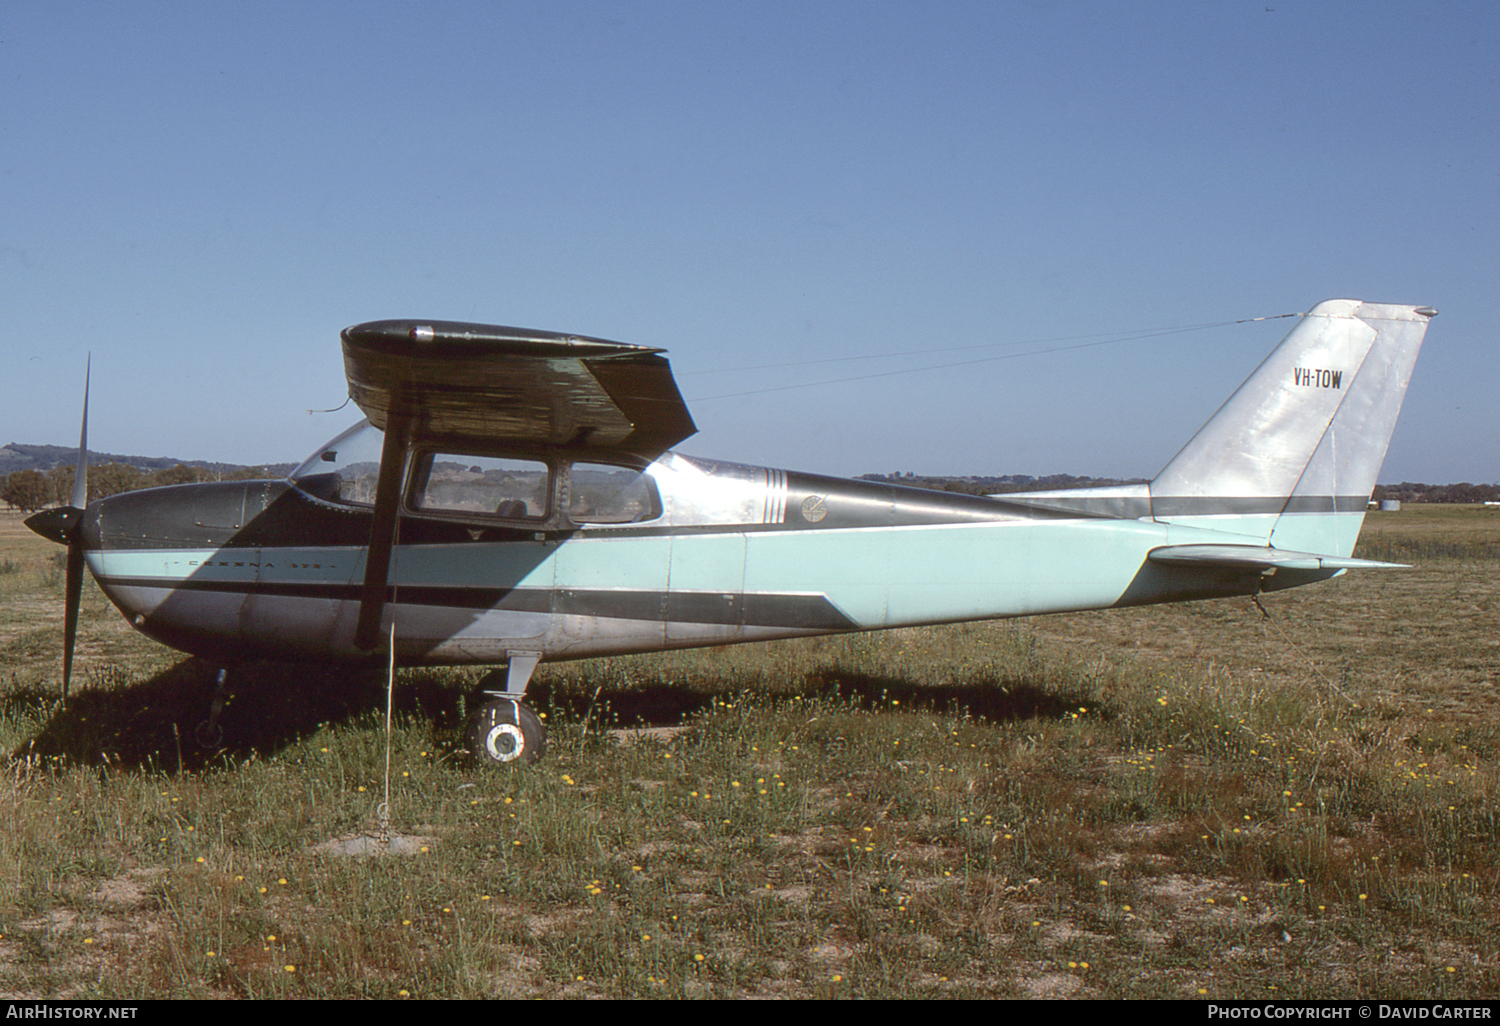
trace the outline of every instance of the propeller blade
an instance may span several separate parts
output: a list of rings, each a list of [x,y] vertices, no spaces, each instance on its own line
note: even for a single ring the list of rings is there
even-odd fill
[[[87,501],[87,426],[91,362],[91,353],[86,368],[85,392],[78,458],[76,463],[72,495],[69,505],[54,507],[35,513],[24,521],[25,526],[48,540],[71,546],[78,535]]]
[[[27,527],[47,539],[67,546],[64,621],[64,655],[62,697],[65,706],[68,697],[77,634],[85,561],[85,547],[82,526],[87,506],[87,428],[91,355],[86,370],[84,403],[78,455],[70,504],[37,512],[23,521]]]
[[[87,507],[87,426],[89,399],[89,390],[91,366],[91,354],[89,354],[86,364],[86,376],[82,423],[80,435],[79,450],[72,496],[70,506],[81,511]]]
[[[64,632],[64,657],[62,693],[64,707],[68,697],[76,639],[83,580],[84,552],[81,539],[76,537],[69,542],[67,553]]]

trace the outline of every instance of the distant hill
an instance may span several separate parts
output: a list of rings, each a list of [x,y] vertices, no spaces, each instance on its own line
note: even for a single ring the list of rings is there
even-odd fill
[[[77,459],[77,447],[12,443],[0,448],[0,477],[19,470],[37,470],[45,473],[55,467],[74,467]],[[131,466],[147,474],[181,465],[202,470],[215,477],[232,475],[253,468],[238,464],[193,460],[182,460],[172,457],[150,457],[101,453],[90,450],[88,456],[90,467],[113,463]],[[296,467],[296,463],[260,464],[268,477],[283,477]]]

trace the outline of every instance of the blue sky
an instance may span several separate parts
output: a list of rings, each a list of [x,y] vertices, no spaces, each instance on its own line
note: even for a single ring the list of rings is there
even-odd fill
[[[1500,296],[1500,5],[1488,2],[774,2],[75,3],[10,0],[0,8],[0,359],[0,442],[74,443],[86,353],[93,352],[92,449],[251,463],[298,460],[358,417],[350,410],[309,415],[346,398],[337,331],[353,322],[394,317],[470,320],[574,332],[667,348],[701,431],[682,451],[817,472],[1155,474],[1285,333],[1288,320],[1211,328],[1077,347],[1131,333],[1295,312],[1336,296],[1438,307],[1381,480],[1500,481],[1500,371],[1493,314]]]

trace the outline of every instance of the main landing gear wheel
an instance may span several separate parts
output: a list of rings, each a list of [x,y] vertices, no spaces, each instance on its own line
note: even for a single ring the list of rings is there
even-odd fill
[[[528,706],[518,700],[500,699],[481,706],[468,720],[463,731],[464,742],[473,759],[483,765],[518,763],[526,765],[534,764],[543,756],[546,746],[546,732],[539,718]]]

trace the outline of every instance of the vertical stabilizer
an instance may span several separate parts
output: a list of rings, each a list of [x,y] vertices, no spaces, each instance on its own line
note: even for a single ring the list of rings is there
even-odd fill
[[[1350,556],[1391,436],[1429,318],[1436,313],[1430,308],[1329,300],[1312,309],[1150,485],[1154,519],[1241,534],[1278,548]]]

